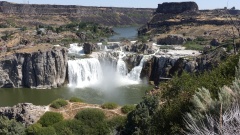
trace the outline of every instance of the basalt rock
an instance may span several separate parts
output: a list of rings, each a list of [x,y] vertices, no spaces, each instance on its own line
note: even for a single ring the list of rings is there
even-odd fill
[[[7,56],[2,57],[0,60],[0,87],[6,87],[17,88],[21,87],[34,88],[46,88],[57,87],[63,85],[66,77],[67,67],[67,61],[68,59],[67,54],[67,50],[66,48],[58,47],[51,47],[53,46],[47,47],[47,45],[45,49],[39,49],[38,51],[28,52],[17,52]]]
[[[199,73],[208,70],[212,70],[214,66],[215,68],[219,63],[227,57],[227,55],[223,48],[219,48],[216,50],[212,51],[205,54],[203,54],[191,59],[192,60],[181,58],[168,57],[158,56],[153,56],[153,57],[149,62],[148,66],[144,67],[143,68],[143,74],[147,72],[149,72],[150,73],[149,78],[150,81],[154,81],[154,85],[158,85],[161,79],[165,79],[173,77],[173,75],[179,75],[184,71],[192,73]]]
[[[198,5],[194,2],[169,2],[171,3],[166,3],[158,4],[158,9],[157,7],[156,13],[171,13],[176,14],[188,11],[198,11]]]
[[[84,43],[83,45],[84,53],[87,54],[91,54],[92,52],[92,44],[88,43]]]
[[[20,103],[12,107],[0,107],[0,116],[5,116],[9,118],[10,119],[15,119],[17,121],[22,123],[26,126],[36,123],[40,118],[46,111],[47,110],[47,106],[36,106],[30,103]]]
[[[181,45],[185,43],[187,39],[181,35],[175,35],[177,34],[173,35],[167,35],[166,37],[160,38],[158,39],[157,43],[163,45]]]

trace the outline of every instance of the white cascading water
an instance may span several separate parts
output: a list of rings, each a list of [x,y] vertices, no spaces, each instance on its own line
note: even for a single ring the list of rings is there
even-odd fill
[[[80,88],[92,86],[97,84],[101,81],[103,76],[101,66],[99,60],[95,58],[89,58],[87,59],[69,60],[68,62],[69,80],[69,86],[72,87],[78,87]]]
[[[84,52],[83,47],[79,47],[77,43],[72,43],[74,44],[70,44],[70,48],[68,50],[70,54],[77,54],[84,55]]]
[[[68,61],[69,86],[72,87],[76,87],[80,88],[97,86],[99,84],[103,85],[103,83],[107,87],[110,85],[119,86],[133,84],[139,84],[141,80],[140,75],[145,59],[144,55],[139,65],[135,67],[128,73],[128,70],[126,64],[123,60],[123,58],[127,55],[122,51],[123,50],[119,51],[119,55],[116,68],[114,65],[108,65],[110,64],[103,66],[104,70],[102,70],[99,60],[95,58],[71,60]],[[75,54],[79,54],[83,53],[83,49],[76,44],[70,44],[69,53]]]
[[[122,52],[119,53],[119,58],[117,64],[117,75],[119,75],[121,77],[125,77],[127,75],[128,71],[127,67],[125,63],[122,58],[125,57],[125,54]]]
[[[145,61],[145,57],[143,56],[141,60],[139,65],[135,67],[129,72],[127,76],[128,78],[128,79],[139,82],[140,80],[141,82],[140,76],[143,66],[143,65]]]

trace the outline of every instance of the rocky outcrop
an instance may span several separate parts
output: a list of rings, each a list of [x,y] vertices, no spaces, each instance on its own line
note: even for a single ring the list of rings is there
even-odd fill
[[[141,43],[136,43],[134,44],[128,44],[123,46],[124,51],[131,52],[139,53],[148,54],[153,54],[155,51],[153,47],[152,46],[152,45]]]
[[[65,81],[67,69],[67,59],[68,61],[67,52],[67,48],[48,46],[41,45],[42,49],[36,49],[39,47],[37,46],[33,48],[38,50],[26,52],[30,50],[25,50],[17,52],[13,54],[2,57],[0,61],[0,87],[11,87],[16,88],[20,87],[37,88],[48,88],[62,86]],[[32,47],[28,49],[33,49]]]
[[[143,72],[147,73],[151,73],[149,75],[149,80],[154,82],[155,85],[158,85],[161,79],[165,79],[170,78],[175,74],[179,75],[184,71],[193,73],[202,72],[207,70],[211,70],[212,68],[217,66],[220,62],[226,58],[227,56],[226,52],[221,48],[218,49],[210,52],[196,57],[191,59],[191,60],[183,58],[166,57],[162,56],[153,56],[153,57],[149,62],[143,69]]]
[[[9,118],[10,119],[15,119],[17,121],[22,123],[26,126],[30,125],[37,122],[40,118],[47,110],[48,107],[46,106],[36,106],[30,103],[20,103],[12,107],[0,107],[0,116],[5,116]]]
[[[173,35],[167,35],[166,37],[160,38],[158,39],[157,43],[161,45],[181,45],[185,43],[187,39],[181,35],[175,35],[177,34]]]
[[[83,49],[85,54],[91,54],[92,52],[92,44],[88,43],[84,43],[83,45]]]
[[[176,14],[188,11],[198,11],[198,5],[194,2],[169,2],[171,3],[166,3],[158,4],[158,9],[157,7],[156,13],[171,13]]]

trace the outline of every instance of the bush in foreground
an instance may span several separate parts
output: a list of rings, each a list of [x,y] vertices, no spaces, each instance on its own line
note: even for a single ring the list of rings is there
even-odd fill
[[[18,122],[14,119],[10,120],[6,117],[4,116],[0,116],[0,135],[16,135],[20,134],[20,135],[25,133],[25,127],[23,126],[24,125]]]
[[[42,127],[44,128],[40,128],[35,135],[57,135],[54,128],[52,127]]]
[[[127,120],[126,116],[116,116],[107,121],[108,125],[112,130],[116,130],[119,131],[123,130],[125,123],[126,125],[126,120]]]
[[[60,109],[59,108],[67,105],[68,103],[66,100],[62,99],[58,99],[54,101],[53,101],[50,106],[51,107],[56,109]]]
[[[83,100],[79,98],[75,97],[71,97],[69,101],[72,102],[83,102]]]
[[[82,122],[78,120],[75,119],[71,120],[65,120],[57,123],[52,126],[54,127],[57,134],[60,135],[66,135],[81,134],[85,134],[84,131],[84,126]]]
[[[84,134],[94,134],[103,135],[108,134],[110,133],[110,129],[105,119],[105,115],[103,111],[98,109],[86,109],[81,111],[76,114],[75,118],[83,123],[84,127]]]
[[[121,109],[122,113],[126,114],[134,110],[136,106],[134,105],[124,105]]]
[[[63,118],[62,114],[54,112],[46,112],[40,119],[38,122],[39,123],[44,127],[47,127],[52,125],[63,120]]]
[[[104,112],[98,109],[85,109],[81,111],[76,114],[75,117],[76,119],[81,121],[81,122],[89,124],[90,123],[95,123],[100,121],[104,121],[105,117],[105,116]]]
[[[35,135],[42,127],[43,126],[39,123],[36,123],[32,125],[27,128],[26,131],[27,135]]]
[[[100,106],[104,109],[114,109],[118,107],[119,106],[115,103],[114,103],[108,102],[110,103],[105,103],[102,105]]]

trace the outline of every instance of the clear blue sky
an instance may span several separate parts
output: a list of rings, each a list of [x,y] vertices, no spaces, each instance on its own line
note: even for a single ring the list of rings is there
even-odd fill
[[[185,0],[173,0],[169,1],[165,0],[6,0],[10,2],[21,3],[27,3],[29,2],[31,4],[47,4],[74,5],[93,6],[102,6],[121,7],[128,7],[147,8],[156,8],[157,6],[157,4],[164,2],[176,2],[187,1]],[[191,0],[194,1],[198,4],[200,9],[211,9],[227,7],[230,8],[234,6],[238,9],[240,9],[240,0]]]

